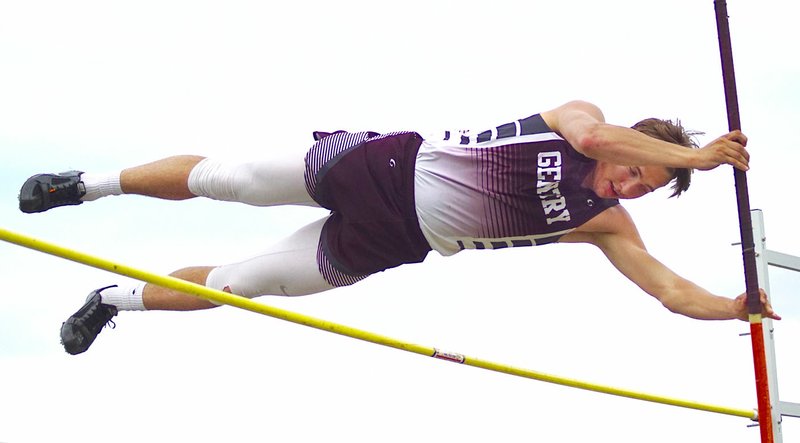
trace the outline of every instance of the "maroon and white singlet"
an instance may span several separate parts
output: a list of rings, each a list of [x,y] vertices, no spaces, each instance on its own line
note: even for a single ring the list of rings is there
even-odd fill
[[[618,200],[601,198],[581,184],[597,163],[582,155],[546,125],[539,114],[478,133],[462,132],[446,132],[438,139],[426,137],[419,150],[415,166],[415,202],[420,228],[431,247],[443,255],[451,255],[465,249],[495,249],[509,247],[538,245],[554,242],[608,208],[618,204]]]

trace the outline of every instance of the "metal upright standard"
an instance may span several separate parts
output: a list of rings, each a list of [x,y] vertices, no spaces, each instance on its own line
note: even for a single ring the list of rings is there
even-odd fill
[[[782,416],[788,416],[800,418],[800,404],[782,401],[779,396],[777,366],[773,323],[771,319],[763,319],[762,324],[767,365],[767,371],[769,383],[769,396],[771,404],[772,414],[771,420],[774,439],[775,443],[782,443]],[[761,210],[751,210],[753,233],[755,240],[755,251],[759,280],[759,286],[764,289],[770,294],[769,277],[769,265],[794,271],[800,273],[800,257],[792,256],[767,249],[763,214]]]
[[[773,425],[762,322],[762,315],[755,255],[746,172],[734,168],[734,174],[743,258],[748,310],[752,343],[760,430],[762,443],[773,443]],[[726,0],[714,0],[726,104],[729,127],[729,131],[740,130],[739,112],[727,11]]]

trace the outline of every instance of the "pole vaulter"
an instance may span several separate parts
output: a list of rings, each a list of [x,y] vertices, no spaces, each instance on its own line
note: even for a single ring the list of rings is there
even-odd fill
[[[734,174],[744,269],[750,327],[755,373],[758,408],[758,418],[762,443],[772,443],[774,439],[773,434],[766,359],[762,322],[761,305],[759,297],[758,279],[748,190],[746,172],[735,168]],[[741,130],[730,33],[728,21],[727,5],[725,0],[714,1],[728,121],[730,131]]]
[[[747,310],[751,328],[758,399],[758,412],[703,404],[640,393],[557,377],[533,371],[514,368],[410,343],[405,343],[390,338],[260,304],[249,299],[174,278],[156,275],[94,257],[0,229],[0,239],[33,249],[48,253],[156,285],[169,288],[221,304],[226,304],[277,318],[355,338],[449,361],[534,379],[626,397],[750,418],[759,420],[762,442],[773,442],[765,353],[760,297],[756,274],[755,249],[750,214],[746,177],[744,171],[736,170],[735,177],[747,292]],[[740,130],[733,65],[725,0],[714,0],[715,5],[729,126],[731,131]]]

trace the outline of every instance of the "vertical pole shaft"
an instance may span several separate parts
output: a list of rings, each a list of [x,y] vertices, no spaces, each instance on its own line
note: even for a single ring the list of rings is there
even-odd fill
[[[748,311],[749,315],[754,362],[761,439],[762,443],[773,443],[773,435],[763,331],[755,252],[746,175],[744,171],[734,169],[734,174],[744,267]],[[741,130],[739,112],[727,9],[726,0],[714,0],[720,52],[729,130]]]

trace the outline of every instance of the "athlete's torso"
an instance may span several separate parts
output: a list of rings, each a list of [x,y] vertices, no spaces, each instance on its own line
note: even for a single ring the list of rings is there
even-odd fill
[[[478,133],[460,132],[446,132],[442,138],[425,138],[419,151],[415,168],[415,196],[417,213],[422,231],[432,248],[444,255],[450,255],[464,249],[493,249],[517,246],[530,246],[554,242],[608,208],[617,204],[617,200],[601,199],[593,191],[582,186],[582,182],[593,170],[596,162],[578,153],[563,139],[549,128],[539,114]]]

